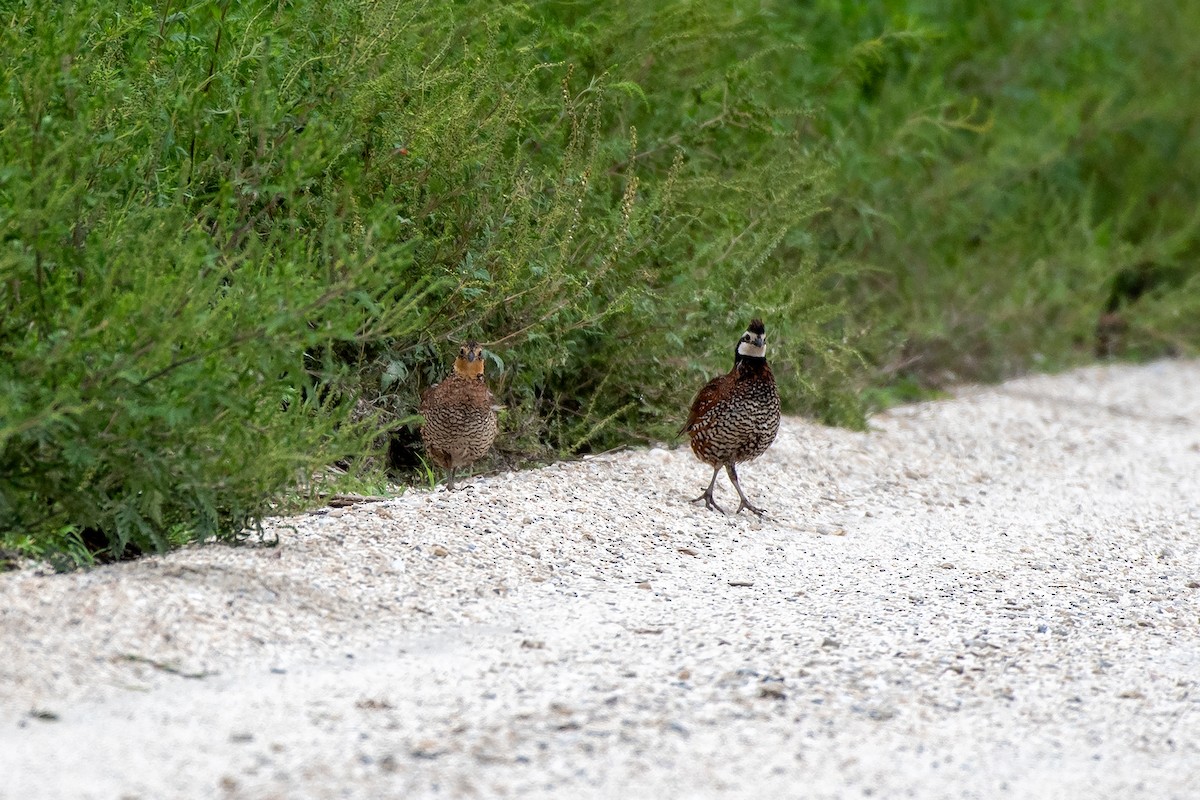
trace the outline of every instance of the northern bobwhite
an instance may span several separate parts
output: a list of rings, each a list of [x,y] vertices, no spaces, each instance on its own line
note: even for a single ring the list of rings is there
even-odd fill
[[[474,340],[461,347],[453,366],[453,372],[441,382],[429,388],[422,394],[419,410],[424,419],[421,435],[427,453],[434,463],[448,472],[447,489],[453,489],[456,469],[468,466],[486,454],[494,441],[498,428],[496,415],[493,410],[493,397],[484,380],[484,359],[482,347]]]
[[[724,467],[741,500],[737,513],[744,509],[761,516],[763,510],[750,503],[740,486],[735,465],[756,458],[766,451],[777,435],[780,419],[780,402],[775,381],[765,356],[765,329],[761,319],[754,319],[737,344],[733,369],[729,373],[715,378],[702,388],[693,403],[684,429],[689,435],[693,452],[702,461],[713,466],[713,476],[707,489],[692,502],[704,501],[707,507],[725,513],[713,499],[713,490],[720,468]]]

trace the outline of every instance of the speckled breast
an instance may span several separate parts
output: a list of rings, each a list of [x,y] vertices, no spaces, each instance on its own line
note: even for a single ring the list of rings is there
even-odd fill
[[[756,458],[764,453],[776,438],[780,420],[780,401],[773,382],[754,381],[739,384],[730,395],[717,402],[702,418],[691,443],[693,451],[700,459],[713,464],[746,462]]]

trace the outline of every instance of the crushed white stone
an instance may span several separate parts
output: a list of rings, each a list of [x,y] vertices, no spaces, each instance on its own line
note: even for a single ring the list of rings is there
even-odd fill
[[[632,452],[472,480],[462,492],[412,491],[396,500],[272,522],[278,547],[208,547],[62,576],[29,569],[0,576],[0,798],[25,798],[644,797],[1185,798],[1200,792],[1200,361],[1093,368],[962,391],[952,400],[903,407],[876,417],[865,434],[786,419],[773,449],[740,471],[744,488],[769,517],[724,517],[690,503],[711,474],[684,449]],[[736,496],[722,477],[718,498],[736,508]]]

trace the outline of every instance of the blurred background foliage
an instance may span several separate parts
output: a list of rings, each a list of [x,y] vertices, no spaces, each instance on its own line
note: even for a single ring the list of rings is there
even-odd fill
[[[527,463],[634,443],[672,441],[697,386],[729,365],[732,345],[752,315],[764,316],[786,411],[856,426],[872,408],[926,395],[959,380],[993,380],[1031,368],[1055,369],[1100,357],[1194,353],[1200,340],[1197,202],[1200,177],[1200,5],[1169,2],[908,2],[667,0],[661,3],[297,0],[287,3],[87,0],[66,4],[0,2],[0,541],[0,547],[70,565],[246,535],[265,515],[301,507],[323,492],[406,479],[419,464],[414,412],[420,391],[443,375],[457,342],[475,336],[490,348],[492,386],[505,407],[496,463]],[[345,473],[330,484],[310,480],[332,464]]]

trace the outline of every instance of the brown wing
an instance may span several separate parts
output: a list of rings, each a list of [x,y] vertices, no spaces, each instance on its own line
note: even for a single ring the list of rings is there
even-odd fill
[[[686,432],[693,433],[702,419],[729,391],[733,376],[731,372],[713,379],[701,389],[692,404],[688,419],[680,433]]]
[[[422,414],[449,406],[458,406],[484,408],[490,408],[493,402],[491,392],[483,381],[459,376],[452,374],[441,382],[425,389],[422,393],[418,411]]]
[[[436,384],[424,389],[421,394],[418,410],[418,413],[425,414],[430,407],[434,404],[436,396],[436,390],[440,384]]]
[[[494,440],[497,430],[495,413],[491,410],[492,395],[483,381],[452,374],[440,383],[428,388],[422,395],[419,410],[424,418],[421,435],[426,451],[434,462],[444,468],[467,465],[484,455]]]

